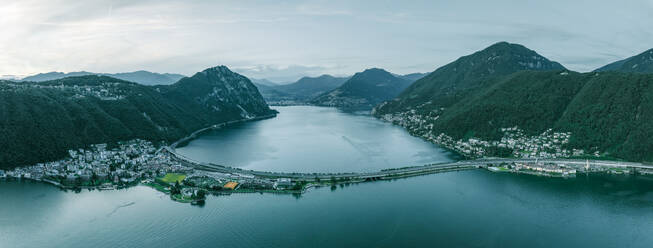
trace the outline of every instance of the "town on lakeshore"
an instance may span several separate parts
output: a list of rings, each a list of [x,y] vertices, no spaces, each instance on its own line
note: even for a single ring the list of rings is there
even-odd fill
[[[63,189],[79,191],[83,189],[112,190],[138,185],[145,185],[170,195],[171,199],[182,203],[203,204],[207,194],[249,193],[253,192],[288,193],[299,195],[312,187],[330,187],[334,188],[338,185],[390,179],[459,170],[485,168],[493,172],[507,172],[556,177],[573,177],[581,173],[605,173],[625,175],[640,174],[653,174],[653,166],[641,164],[612,161],[574,160],[557,158],[555,152],[542,159],[529,157],[530,153],[525,153],[523,158],[513,159],[490,159],[464,160],[456,162],[386,169],[377,172],[357,173],[288,173],[255,171],[195,161],[176,153],[173,148],[180,142],[175,142],[173,146],[158,146],[148,141],[137,139],[125,142],[119,142],[115,145],[101,144],[92,145],[86,149],[69,150],[69,157],[58,161],[37,164],[6,171],[0,170],[0,178],[41,181],[55,185]],[[546,134],[546,142],[528,142],[516,145],[515,140],[510,139],[501,143],[517,147],[533,147],[528,144],[543,144],[547,147],[565,142],[568,138],[567,134]],[[509,129],[504,131],[517,133],[510,137],[519,137],[518,129]],[[219,128],[226,125],[217,125],[212,128]],[[194,138],[198,133],[192,133]]]
[[[421,114],[415,109],[407,111],[391,114],[382,115],[381,119],[406,128],[410,133],[453,150],[467,157],[476,158],[498,155],[502,157],[533,158],[554,158],[587,157],[599,158],[604,155],[597,151],[592,152],[588,152],[582,149],[564,148],[569,142],[572,132],[554,132],[551,128],[538,135],[532,136],[527,135],[518,126],[499,128],[503,136],[500,140],[492,141],[487,141],[479,138],[455,139],[443,133],[435,133],[432,131],[433,123],[439,116],[438,111],[434,111],[430,114]]]

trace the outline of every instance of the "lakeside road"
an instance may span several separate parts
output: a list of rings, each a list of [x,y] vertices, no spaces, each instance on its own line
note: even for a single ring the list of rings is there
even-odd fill
[[[574,159],[552,159],[494,158],[467,160],[394,168],[383,169],[379,171],[365,172],[314,173],[284,172],[275,172],[255,170],[247,170],[240,168],[199,161],[185,156],[176,152],[176,147],[198,137],[205,131],[224,127],[232,124],[271,118],[277,116],[275,114],[251,118],[231,121],[214,125],[198,130],[166,147],[162,147],[158,152],[166,152],[174,159],[186,166],[201,170],[233,174],[272,179],[281,178],[288,178],[297,181],[314,181],[329,180],[335,178],[342,180],[355,181],[366,180],[370,179],[374,180],[413,176],[443,172],[448,171],[473,169],[486,167],[490,164],[498,165],[504,163],[547,163],[564,164],[588,170],[593,169],[618,168],[630,168],[636,170],[640,169],[645,170],[653,170],[653,165],[630,162],[596,160]]]
[[[169,146],[170,148],[175,149],[178,145],[192,140],[198,137],[198,135],[202,133],[207,131],[221,128],[230,125],[234,124],[239,123],[254,121],[266,119],[273,118],[277,116],[277,114],[269,114],[271,115],[267,115],[250,118],[243,119],[230,121],[217,124],[204,128],[197,130],[194,132],[185,137],[178,140],[170,145]]]
[[[313,181],[318,179],[322,180],[334,178],[348,178],[350,180],[382,179],[386,178],[405,177],[436,173],[448,171],[482,168],[490,164],[513,163],[551,163],[584,166],[591,168],[620,168],[643,169],[653,170],[653,165],[631,162],[595,160],[565,159],[504,159],[500,158],[492,159],[487,159],[465,160],[453,162],[430,164],[419,166],[413,166],[397,168],[391,168],[373,172],[355,172],[333,173],[308,173],[286,172],[272,172],[249,170],[244,170],[240,168],[219,165],[211,163],[206,163],[194,160],[177,153],[171,147],[164,147],[163,150],[169,152],[173,158],[177,159],[181,162],[196,169],[225,173],[249,175],[265,178],[288,178],[296,180]]]

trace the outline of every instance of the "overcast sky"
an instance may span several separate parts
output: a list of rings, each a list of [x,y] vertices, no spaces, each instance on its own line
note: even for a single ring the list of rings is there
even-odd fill
[[[315,76],[323,73],[346,75],[372,67],[384,68],[394,73],[429,72],[458,58],[500,41],[520,43],[573,70],[588,71],[610,62],[637,54],[653,47],[653,0],[626,1],[567,0],[530,1],[526,0],[458,1],[384,1],[380,0],[360,1],[252,1],[240,0],[232,1],[106,0],[102,1],[80,0],[17,1],[0,0],[0,75],[25,75],[53,71],[119,72],[145,70],[190,75],[205,68],[223,64],[247,76],[282,81],[294,80],[303,75]]]

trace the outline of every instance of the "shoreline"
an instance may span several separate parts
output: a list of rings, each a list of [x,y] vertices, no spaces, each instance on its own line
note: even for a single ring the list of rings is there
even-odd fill
[[[538,159],[519,159],[513,158],[469,160],[462,156],[456,158],[452,157],[460,154],[438,145],[448,151],[449,158],[454,161],[440,163],[384,169],[378,171],[366,172],[320,173],[272,172],[250,170],[208,163],[199,162],[177,153],[175,148],[185,145],[207,132],[236,124],[273,118],[277,116],[278,112],[267,115],[224,122],[199,129],[167,146],[163,146],[156,151],[157,155],[164,156],[170,161],[175,162],[184,168],[197,171],[194,177],[211,177],[210,172],[216,172],[225,175],[214,179],[238,182],[238,187],[230,189],[220,187],[208,189],[206,185],[198,187],[194,185],[184,183],[182,187],[175,186],[176,193],[180,189],[205,191],[213,194],[254,193],[295,194],[303,194],[312,188],[327,187],[333,187],[346,184],[379,181],[384,181],[440,173],[493,167],[493,165],[523,163],[538,164]],[[24,179],[51,184],[63,190],[72,190],[79,191],[83,189],[112,190],[127,188],[139,185],[146,186],[169,195],[172,200],[187,203],[186,196],[174,195],[170,194],[171,182],[164,183],[156,182],[151,175],[148,177],[143,175],[121,183],[115,182],[109,185],[96,181],[82,185],[71,185],[66,182],[53,181],[48,178],[29,178],[27,175]],[[615,161],[568,159],[539,159],[540,163],[564,164],[579,168],[585,167],[590,172],[630,171],[634,174],[653,174],[653,166],[640,163],[630,163]],[[255,184],[239,188],[241,183],[251,181],[247,178],[265,183],[274,183],[274,188],[268,184]],[[505,172],[549,176],[538,172],[530,173],[506,169]],[[277,187],[276,181],[286,180],[282,187]],[[11,176],[19,180],[23,178]],[[426,142],[428,141],[412,135]]]
[[[183,147],[189,142],[200,137],[203,133],[214,130],[220,129],[227,126],[235,124],[261,120],[268,119],[276,117],[278,113],[275,113],[267,115],[250,118],[247,118],[236,120],[229,121],[216,124],[197,130],[186,136],[174,142],[167,146],[168,147],[174,150],[178,147]]]

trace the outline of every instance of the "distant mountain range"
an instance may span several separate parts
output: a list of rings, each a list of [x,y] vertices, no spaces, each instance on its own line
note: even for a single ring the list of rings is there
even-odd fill
[[[428,75],[428,73],[409,73],[411,74],[401,75],[393,74],[394,76],[405,79],[409,81],[414,82]]]
[[[302,104],[327,91],[334,89],[344,83],[349,78],[345,77],[336,77],[329,75],[323,75],[316,77],[304,77],[293,83],[287,84],[276,84],[267,80],[257,80],[255,83],[263,96],[269,103],[280,105],[293,104]]]
[[[277,86],[281,84],[274,82],[273,82],[267,79],[260,79],[250,78],[250,79],[255,85],[270,86]]]
[[[382,102],[394,98],[414,81],[412,81],[396,76],[382,69],[376,68],[372,68],[356,74],[340,86],[330,91],[324,93],[314,98],[310,103],[321,106],[329,106],[352,110],[365,109],[369,109]]]
[[[138,138],[152,141],[158,143],[163,142],[167,143],[181,138],[199,129],[222,122],[269,115],[275,113],[268,106],[254,85],[245,77],[231,71],[226,67],[221,66],[207,69],[190,77],[184,78],[171,85],[146,86],[110,77],[94,75],[77,76],[40,82],[28,82],[0,81],[0,145],[4,150],[0,155],[0,168],[7,168],[58,159],[66,155],[67,150],[85,147],[91,144],[104,143],[113,143]]]
[[[573,156],[640,161],[653,161],[653,128],[653,75],[649,69],[652,51],[603,67],[596,72],[584,73],[571,72],[558,63],[550,60],[521,45],[500,42],[478,52],[461,58],[436,70],[407,88],[398,98],[380,104],[373,111],[373,115],[405,127],[413,134],[444,145],[470,157],[483,156],[553,156],[558,153]],[[519,146],[531,153],[516,155],[513,149],[506,146],[514,135],[528,137],[521,140]],[[560,148],[542,144],[552,141],[564,143]],[[511,130],[517,133],[507,137],[506,130]],[[563,138],[567,133],[571,134],[569,139]]]
[[[20,80],[23,81],[28,81],[39,82],[59,79],[67,77],[93,75],[99,75],[112,77],[123,80],[137,83],[145,85],[168,85],[176,82],[186,76],[178,74],[162,73],[164,74],[140,70],[138,71],[123,73],[101,73],[85,72],[85,71],[65,73],[59,72],[54,72],[42,73],[26,77]]]
[[[403,126],[412,134],[443,145],[469,157],[497,156],[536,157],[556,156],[644,161],[653,162],[653,74],[653,49],[632,57],[609,64],[589,73],[576,73],[519,44],[499,42],[477,52],[460,58],[427,74],[396,75],[379,68],[368,69],[349,77],[335,77],[327,75],[303,78],[292,84],[278,84],[262,79],[253,82],[223,66],[206,69],[190,77],[174,74],[161,74],[142,71],[129,73],[101,74],[86,72],[62,73],[53,72],[28,77],[21,81],[0,81],[0,147],[7,148],[0,155],[0,169],[62,158],[67,150],[97,143],[110,143],[137,138],[166,143],[180,138],[198,129],[221,122],[275,114],[266,104],[309,104],[335,107],[348,110],[371,109],[374,116]]]
[[[622,60],[612,63],[597,69],[596,72],[613,71],[625,72],[644,73],[653,73],[653,49],[649,50],[635,56]]]
[[[329,105],[327,103],[321,104],[317,98],[342,86],[353,77],[336,77],[329,75],[322,75],[317,77],[304,77],[293,83],[287,84],[279,84],[266,80],[253,80],[268,103],[275,105],[312,104],[345,107],[344,101],[342,104]],[[385,90],[389,90],[390,95],[394,95],[397,93],[395,88],[389,87],[382,89],[375,87],[369,88],[370,95],[362,91],[358,93],[360,97],[373,99],[376,95]],[[390,74],[392,77],[412,82],[426,75],[422,73],[414,73],[405,75]],[[360,105],[361,108],[371,108],[375,102]],[[350,90],[355,89],[350,86]],[[343,97],[341,100],[346,101]],[[368,87],[362,85],[360,87]],[[349,100],[356,101],[354,99]]]

